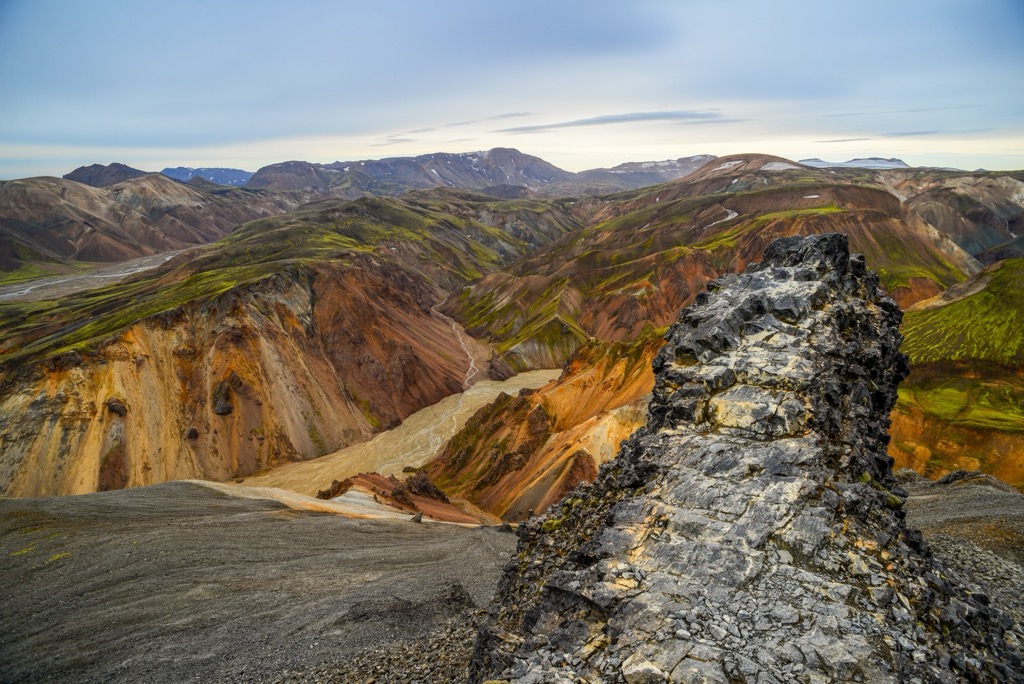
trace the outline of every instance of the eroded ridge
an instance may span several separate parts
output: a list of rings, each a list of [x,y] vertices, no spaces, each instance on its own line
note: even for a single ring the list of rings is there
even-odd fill
[[[1020,627],[980,595],[974,595],[924,547],[920,535],[903,524],[905,492],[895,485],[886,452],[888,415],[908,366],[899,349],[899,309],[880,290],[860,255],[850,255],[844,235],[776,240],[766,251],[764,261],[743,273],[719,278],[683,312],[654,364],[657,379],[647,427],[635,433],[592,485],[583,485],[545,515],[520,527],[519,553],[507,568],[487,625],[478,636],[470,680],[502,679],[520,682],[898,682],[1020,681],[1022,669]]]

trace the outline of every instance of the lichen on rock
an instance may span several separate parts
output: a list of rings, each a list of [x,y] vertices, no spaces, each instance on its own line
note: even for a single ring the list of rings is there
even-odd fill
[[[929,554],[919,534],[904,525],[904,492],[893,478],[886,450],[888,417],[908,365],[900,351],[899,312],[858,254],[851,256],[844,235],[779,239],[767,249],[762,263],[715,281],[680,315],[654,365],[657,379],[647,425],[625,442],[617,458],[603,466],[593,485],[582,485],[544,515],[520,526],[519,552],[506,569],[488,620],[478,636],[469,679],[476,682],[494,678],[519,682],[896,682],[1021,681],[1021,628]]]

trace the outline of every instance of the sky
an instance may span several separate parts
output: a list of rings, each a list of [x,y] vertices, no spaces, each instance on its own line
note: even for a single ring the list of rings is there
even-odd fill
[[[572,171],[700,154],[769,153],[792,159],[815,157],[836,161],[865,156],[898,157],[913,165],[1000,169],[1024,169],[1024,0],[861,0],[846,2],[787,0],[505,0],[241,1],[0,0],[0,179],[64,174],[83,164],[120,162],[151,172],[170,166],[223,166],[250,170],[288,159],[327,162],[513,147]]]

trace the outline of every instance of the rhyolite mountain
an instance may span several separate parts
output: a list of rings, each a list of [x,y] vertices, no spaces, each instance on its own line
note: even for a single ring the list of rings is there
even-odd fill
[[[625,163],[610,169],[597,169],[576,173],[565,171],[541,159],[510,148],[495,148],[485,151],[456,154],[440,153],[409,157],[316,164],[302,161],[290,161],[263,167],[248,182],[248,187],[297,191],[312,191],[326,195],[352,198],[367,195],[397,195],[410,190],[440,186],[480,190],[517,186],[548,196],[588,194],[619,191],[683,177],[714,157],[707,155],[655,162]]]
[[[187,476],[238,477],[293,459],[312,457],[369,436],[463,386],[468,361],[463,342],[479,367],[497,377],[513,368],[557,368],[574,358],[561,386],[491,411],[464,442],[452,474],[439,466],[435,476],[512,520],[541,507],[615,453],[596,436],[612,439],[640,423],[638,405],[654,378],[646,366],[663,329],[714,278],[756,262],[771,239],[786,235],[842,231],[880,274],[882,285],[905,307],[940,293],[981,270],[980,264],[902,201],[891,174],[862,169],[814,169],[774,156],[740,155],[711,161],[682,179],[612,195],[548,198],[507,185],[475,191],[440,186],[407,192],[400,197],[327,198],[239,227],[216,243],[121,284],[48,302],[0,304],[0,405],[12,436],[0,444],[8,492],[68,492],[148,483]],[[309,194],[182,184],[158,177],[184,192],[308,198]],[[550,434],[545,445],[530,439],[531,419]],[[489,460],[501,459],[501,476],[486,473]]]
[[[504,269],[468,285],[445,301],[443,311],[461,321],[472,335],[494,345],[516,368],[561,366],[575,348],[590,337],[613,341],[633,339],[645,326],[665,327],[707,282],[721,273],[739,270],[758,258],[769,241],[785,235],[844,232],[879,273],[883,287],[903,306],[936,295],[982,269],[980,263],[900,201],[888,185],[863,170],[830,171],[806,167],[765,154],[717,158],[683,179],[626,193],[582,200],[576,209],[589,211],[587,225]]]
[[[546,366],[566,357],[570,368],[580,367],[571,350],[582,343],[585,357],[593,359],[594,340],[637,340],[649,326],[666,325],[718,272],[741,269],[773,235],[842,229],[879,272],[883,286],[907,307],[930,292],[971,293],[991,277],[975,274],[980,266],[897,197],[888,178],[859,170],[817,171],[775,158],[747,156],[719,159],[682,181],[619,196],[627,201],[594,210],[596,217],[610,216],[545,247],[509,268],[470,284],[443,306],[475,336],[490,342],[516,367]],[[973,318],[956,313],[942,318],[943,335],[963,336],[1003,350],[998,363],[953,361],[956,347],[949,347],[950,355],[925,364],[912,352],[913,371],[893,415],[896,436],[889,449],[900,462],[937,477],[956,468],[982,469],[1016,485],[1024,484],[1020,468],[1024,437],[1020,431],[1017,345],[1005,335],[1023,325],[1024,306],[1010,290],[1020,281],[1006,275],[984,293],[987,315]],[[524,437],[532,415],[521,400],[501,412],[492,407],[466,425],[429,468],[433,477],[490,512],[517,521],[537,502],[538,473],[550,473],[549,482],[561,482],[570,461],[557,438],[540,445]],[[592,384],[585,401],[568,406],[543,389],[529,401],[545,410],[545,425],[604,423],[619,415],[635,416],[636,395],[621,396],[618,383],[630,375],[621,370]],[[577,463],[602,463],[608,456],[590,440],[577,455]],[[654,384],[648,365],[640,363],[639,384]],[[917,345],[922,328],[908,327],[908,344]],[[1015,188],[1013,174],[1002,174],[998,187]],[[919,380],[935,392],[916,390]],[[611,367],[594,364],[592,372]]]
[[[294,209],[307,199],[301,195],[240,188],[187,185],[155,172],[100,188],[65,179],[45,177],[0,181],[0,249],[8,258],[0,264],[0,281],[35,275],[81,262],[112,262],[209,243],[225,235],[240,223]]]
[[[882,173],[881,177],[902,197],[911,209],[968,252],[988,264],[1004,258],[1024,256],[1020,239],[1024,231],[1024,174],[1011,172],[955,172],[936,170],[915,170],[911,172]]]
[[[63,176],[64,179],[99,188],[108,186],[145,175],[147,172],[116,162],[108,165],[95,164],[79,167]]]
[[[845,235],[823,235],[780,239],[767,247],[763,261],[740,274],[721,276],[679,317],[655,363],[657,378],[646,427],[636,432],[592,484],[583,484],[545,514],[520,525],[518,551],[506,568],[488,619],[477,637],[469,681],[761,682],[822,681],[908,682],[1019,681],[1024,662],[1019,630],[1011,616],[974,591],[973,583],[930,555],[919,533],[904,524],[906,492],[893,479],[886,450],[888,415],[908,366],[900,351],[899,308],[879,290],[861,255],[850,256]]]
[[[244,186],[254,174],[251,172],[233,168],[207,167],[194,168],[190,167],[169,167],[161,170],[162,174],[180,181],[187,182],[198,177],[219,185],[236,186]]]
[[[389,428],[413,412],[462,389],[471,363],[484,375],[501,378],[512,371],[435,308],[447,292],[579,226],[570,202],[502,201],[439,189],[406,199],[323,200],[282,215],[246,223],[218,242],[123,283],[49,302],[0,304],[0,327],[5,331],[0,348],[0,491],[15,495],[70,494],[193,477],[221,480],[247,475],[285,461],[318,456]]]
[[[1024,368],[1024,259],[1011,259],[997,263],[940,296],[912,307],[905,313],[903,349],[910,359],[912,372],[900,387],[899,400],[893,415],[891,452],[899,464],[935,478],[958,469],[985,471],[1013,485],[1024,485],[1024,380],[1020,369]]]

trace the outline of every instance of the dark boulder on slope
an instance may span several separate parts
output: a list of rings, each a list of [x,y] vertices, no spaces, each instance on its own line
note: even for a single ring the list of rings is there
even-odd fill
[[[893,682],[1022,681],[1021,626],[929,553],[919,533],[904,524],[905,493],[894,480],[886,453],[888,417],[908,365],[899,350],[900,313],[841,235],[780,239],[766,250],[764,263],[717,280],[684,311],[655,362],[657,378],[647,427],[635,433],[592,485],[583,485],[544,515],[521,526],[518,553],[508,565],[488,619],[477,638],[469,680],[653,682]]]

